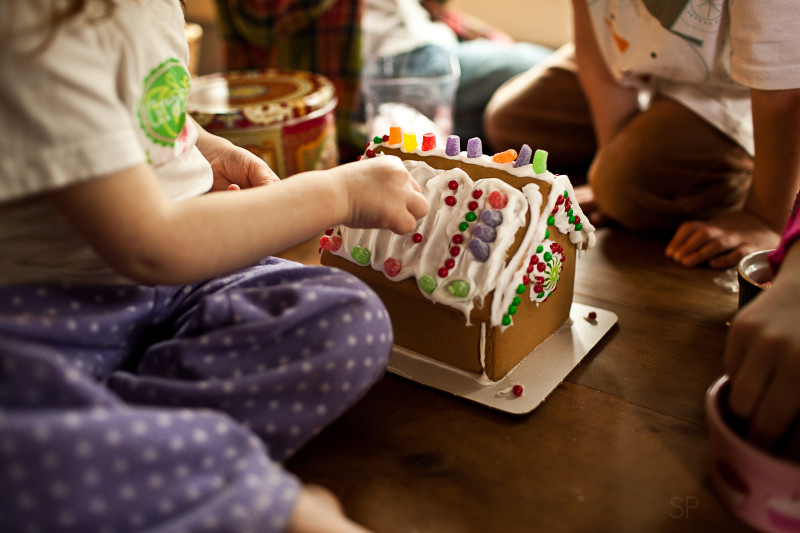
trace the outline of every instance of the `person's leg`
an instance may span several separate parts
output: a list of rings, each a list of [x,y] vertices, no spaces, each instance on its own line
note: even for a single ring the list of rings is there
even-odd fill
[[[224,410],[266,441],[272,457],[278,460],[286,458],[358,400],[384,373],[393,342],[390,319],[378,297],[355,277],[336,270],[271,259],[261,264],[232,274],[224,278],[192,286],[192,293],[181,293],[164,308],[163,320],[175,321],[162,340],[149,347],[135,372],[115,374],[110,380],[111,388],[128,402],[203,407]]]
[[[137,351],[137,339],[145,338],[157,304],[153,289],[132,286],[108,287],[84,287],[45,284],[20,287],[0,287],[0,465],[0,531],[116,532],[161,531],[165,533],[241,531],[259,523],[259,531],[283,531],[299,492],[299,481],[270,459],[261,440],[223,413],[200,409],[180,410],[157,406],[144,408],[127,406],[104,385],[103,378]]]
[[[655,99],[649,108],[636,116],[599,151],[590,171],[589,179],[597,204],[606,215],[630,229],[650,233],[671,233],[683,222],[694,219],[708,219],[720,213],[741,208],[751,181],[753,160],[740,146],[700,117],[679,103],[669,99]]]
[[[456,95],[454,118],[454,133],[460,136],[465,150],[467,139],[474,137],[485,139],[483,125],[483,114],[490,99],[497,89],[507,80],[526,71],[545,60],[553,53],[552,49],[544,46],[523,42],[509,43],[484,39],[475,39],[459,43],[456,50],[461,70],[461,75]]]
[[[543,62],[529,70],[509,80],[497,90],[487,106],[484,117],[486,139],[492,150],[496,152],[528,144],[533,150],[540,149],[548,152],[548,169],[558,174],[566,174],[577,183],[582,182],[596,151],[596,142],[588,105],[576,74],[577,67],[571,45],[565,45]]]

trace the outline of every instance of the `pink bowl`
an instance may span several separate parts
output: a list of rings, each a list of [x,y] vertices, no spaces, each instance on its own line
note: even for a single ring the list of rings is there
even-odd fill
[[[781,459],[747,442],[733,430],[725,418],[729,380],[728,375],[723,375],[710,386],[706,394],[705,403],[710,445],[712,486],[718,497],[731,511],[746,523],[764,532],[787,533],[800,532],[800,464]]]

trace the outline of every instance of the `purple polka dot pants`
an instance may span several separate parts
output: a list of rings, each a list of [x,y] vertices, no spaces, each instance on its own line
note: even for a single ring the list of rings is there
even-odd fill
[[[51,284],[0,286],[0,531],[19,532],[268,532],[284,530],[301,484],[279,464],[354,403],[382,376],[392,345],[391,326],[384,307],[374,293],[354,277],[338,271],[270,258],[259,264],[215,280],[178,287],[116,286],[86,286]]]

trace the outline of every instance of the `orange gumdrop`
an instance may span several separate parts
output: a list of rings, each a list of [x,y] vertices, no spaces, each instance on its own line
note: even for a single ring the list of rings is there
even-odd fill
[[[510,149],[503,152],[495,154],[492,158],[492,161],[496,163],[507,163],[511,162],[515,160],[517,156],[517,151],[513,149]]]

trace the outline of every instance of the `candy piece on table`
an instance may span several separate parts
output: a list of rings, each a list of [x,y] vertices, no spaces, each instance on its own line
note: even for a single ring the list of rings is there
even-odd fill
[[[459,155],[460,151],[460,137],[456,135],[449,135],[447,138],[445,151],[446,155],[451,156],[455,156]]]
[[[436,147],[436,138],[434,133],[426,133],[423,135],[422,146],[422,150],[427,151],[431,150]]]
[[[402,130],[400,126],[390,126],[390,132],[388,142],[390,145],[399,144],[402,142]]]
[[[541,174],[546,172],[547,168],[546,164],[547,160],[548,152],[538,148],[534,154],[532,163],[533,169],[537,174]]]
[[[513,167],[518,168],[530,164],[532,156],[532,150],[530,146],[526,144],[523,144],[520,150],[515,163]]]
[[[496,163],[508,163],[514,161],[517,157],[517,153],[515,149],[510,149],[496,154],[492,157],[492,161]]]
[[[468,139],[467,148],[467,158],[476,158],[482,156],[482,144],[480,138],[476,137]]]
[[[403,140],[403,146],[404,150],[408,153],[412,152],[417,146],[417,142],[416,135],[412,132],[405,132]]]

